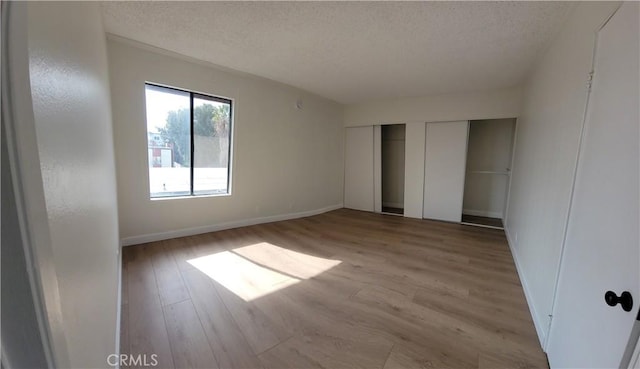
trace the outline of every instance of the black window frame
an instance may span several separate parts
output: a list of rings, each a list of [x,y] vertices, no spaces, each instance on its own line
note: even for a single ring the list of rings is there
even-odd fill
[[[232,99],[174,87],[151,82],[145,82],[145,92],[148,85],[152,88],[171,90],[189,94],[189,100],[190,118],[189,127],[190,149],[190,190],[188,194],[184,193],[170,193],[166,195],[159,195],[153,196],[149,186],[149,196],[151,200],[173,198],[183,198],[209,196],[227,196],[231,195],[232,148],[233,146],[234,124],[234,105]],[[227,161],[227,177],[226,192],[223,193],[209,192],[198,193],[194,192],[194,154],[195,150],[194,127],[194,98],[205,100],[214,101],[229,105],[229,129]],[[149,164],[148,165],[148,174],[150,169]],[[145,107],[147,102],[145,97]],[[149,123],[145,121],[145,126]]]

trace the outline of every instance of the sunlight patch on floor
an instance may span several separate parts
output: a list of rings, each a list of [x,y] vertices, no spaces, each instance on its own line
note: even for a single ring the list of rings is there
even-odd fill
[[[266,242],[262,242],[228,251],[221,252],[189,260],[189,263],[244,300],[249,301],[269,294],[298,283],[302,280],[314,277],[328,270],[341,263],[341,261],[317,257],[286,249]]]
[[[328,270],[341,263],[341,261],[317,257],[283,248],[266,242],[264,242],[234,249],[233,252],[257,263],[300,279],[307,279],[318,275]]]

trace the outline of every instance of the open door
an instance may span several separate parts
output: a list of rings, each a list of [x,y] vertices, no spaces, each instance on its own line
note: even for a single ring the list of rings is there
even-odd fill
[[[639,83],[640,5],[636,2],[625,2],[598,33],[592,89],[589,99],[574,188],[547,350],[551,367],[588,367],[611,368],[629,365],[621,362],[626,345],[635,346],[635,342],[629,342],[631,330],[637,315],[640,302],[639,178]]]

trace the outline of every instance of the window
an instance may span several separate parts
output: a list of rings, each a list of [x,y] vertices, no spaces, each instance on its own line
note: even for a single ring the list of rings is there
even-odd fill
[[[232,111],[232,100],[173,88],[145,84],[146,101],[149,185],[150,198],[224,194],[229,194]]]

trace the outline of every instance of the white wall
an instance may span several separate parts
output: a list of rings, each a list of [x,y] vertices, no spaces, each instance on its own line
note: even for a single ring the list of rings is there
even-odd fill
[[[467,151],[467,159],[463,206],[463,213],[472,215],[502,218],[504,213],[509,181],[509,176],[504,174],[477,173],[481,172],[496,172],[507,173],[511,166],[513,137],[515,126],[515,119],[499,119],[497,120],[485,120],[471,121],[469,127],[469,139]]]
[[[405,169],[405,125],[385,125],[381,127],[382,134],[381,147],[382,192],[382,205],[391,207],[404,208],[404,191]]]
[[[617,3],[580,3],[572,12],[563,28],[551,45],[535,66],[524,87],[523,110],[518,120],[511,189],[506,228],[541,343],[546,339],[556,283],[579,142],[587,93],[587,80],[591,67],[595,32],[616,7]]]
[[[117,217],[117,202],[107,61],[105,36],[98,5],[89,3],[57,3],[36,2],[28,4],[27,20],[30,81],[39,161],[24,164],[40,166],[54,264],[58,279],[62,317],[70,367],[91,368],[107,367],[106,356],[116,352],[118,269],[119,243]],[[58,352],[56,356],[61,358],[67,355]]]
[[[222,69],[167,52],[113,37],[108,42],[120,213],[120,231],[125,244],[209,231],[230,224],[243,224],[261,218],[273,219],[287,214],[306,212],[341,206],[343,198],[344,133],[342,119],[343,110],[341,105],[291,87],[260,78]],[[167,85],[234,99],[234,131],[232,196],[190,198],[150,201],[148,190],[144,81]],[[303,100],[303,110],[295,109],[297,99]]]
[[[431,122],[481,119],[510,118],[519,116],[521,107],[521,91],[519,87],[506,89],[459,94],[440,95],[369,102],[349,105],[345,107],[344,121],[346,126],[357,126],[381,124],[400,124],[410,122]]]

